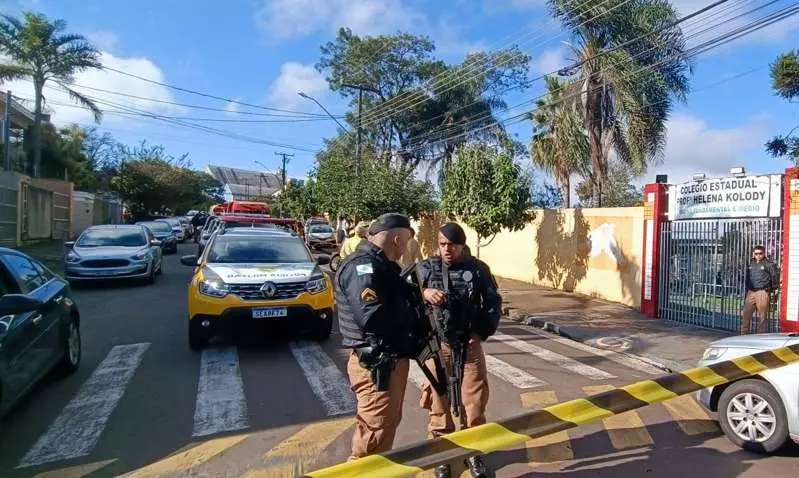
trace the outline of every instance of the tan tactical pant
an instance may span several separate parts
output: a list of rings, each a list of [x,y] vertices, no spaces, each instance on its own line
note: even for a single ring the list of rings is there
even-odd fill
[[[467,428],[485,424],[486,420],[485,412],[489,397],[489,390],[485,358],[480,339],[472,338],[468,345],[461,389],[463,407],[461,413],[465,414],[465,424]],[[455,423],[450,408],[448,398],[439,396],[427,380],[422,391],[421,406],[429,411],[430,421],[428,427],[430,434],[435,437],[456,431]],[[452,351],[448,344],[442,342],[442,353],[447,373],[451,370]],[[435,373],[432,363],[428,362],[428,367]]]
[[[355,393],[357,402],[356,421],[354,433],[352,440],[350,460],[356,459],[375,453],[385,452],[392,448],[396,430],[401,420],[403,403],[409,368],[409,361],[405,359],[397,360],[395,367],[391,373],[388,391],[378,391],[372,380],[370,372],[359,364],[358,358],[353,351],[348,361],[347,370],[351,385],[351,390]]]
[[[744,309],[742,315],[741,334],[749,334],[754,311],[757,310],[758,318],[756,325],[756,333],[767,333],[769,328],[768,319],[769,321],[770,298],[769,293],[763,289],[758,291],[748,291],[745,298]]]

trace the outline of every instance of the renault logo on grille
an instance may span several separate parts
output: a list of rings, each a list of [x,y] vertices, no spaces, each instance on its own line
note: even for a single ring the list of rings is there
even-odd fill
[[[275,284],[271,282],[265,282],[260,289],[262,295],[267,298],[273,298],[277,292],[277,288]]]

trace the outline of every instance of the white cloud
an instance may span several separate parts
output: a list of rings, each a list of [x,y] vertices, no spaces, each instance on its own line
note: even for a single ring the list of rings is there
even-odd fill
[[[109,52],[114,50],[119,41],[119,37],[113,32],[105,30],[99,30],[88,33],[86,36],[95,47],[103,51]]]
[[[678,183],[690,180],[694,173],[704,172],[710,177],[728,174],[731,167],[747,165],[747,158],[750,148],[761,147],[767,134],[766,125],[762,118],[755,118],[748,124],[733,128],[719,129],[710,128],[704,120],[687,114],[676,114],[667,122],[667,144],[663,164],[651,167],[645,176],[638,179],[640,183],[652,182],[656,174],[668,174],[670,183]]]
[[[490,49],[482,42],[465,40],[463,34],[464,28],[456,26],[445,20],[440,20],[438,26],[434,29],[433,38],[435,42],[437,52],[444,54],[463,55],[486,51]]]
[[[553,49],[551,50],[546,50],[536,58],[534,56],[531,66],[533,72],[539,75],[552,74],[565,67],[568,63],[566,59],[564,51],[561,49]]]
[[[294,62],[288,62],[281,66],[280,74],[270,87],[268,97],[270,104],[286,108],[291,108],[308,101],[299,96],[298,92],[302,92],[312,96],[328,91],[328,85],[323,75],[314,69],[313,65],[305,65]]]
[[[256,15],[256,23],[271,36],[278,39],[284,39],[307,36],[320,31],[333,32],[344,26],[351,28],[356,34],[372,35],[410,29],[416,23],[423,18],[419,13],[405,6],[402,0],[264,0],[263,6]]]
[[[72,88],[94,99],[102,110],[116,110],[120,107],[101,103],[109,102],[158,114],[167,114],[183,111],[176,106],[157,102],[160,101],[175,101],[167,88],[111,71],[97,70],[89,70],[75,74]],[[50,80],[44,89],[45,107],[51,114],[51,119],[55,124],[82,123],[93,122],[93,117],[88,110],[78,107],[74,101],[54,83]],[[166,82],[163,72],[147,58],[120,58],[106,52],[101,52],[101,62],[105,66],[160,82]],[[26,80],[18,80],[2,85],[16,96],[32,100],[26,103],[29,108],[33,107],[34,88],[31,82]],[[112,123],[129,123],[137,121],[131,117],[110,114],[103,117],[103,124]],[[156,101],[138,99],[90,89],[94,88],[152,99]]]
[[[236,103],[241,101],[241,97],[237,97],[233,99],[235,101],[228,102],[224,109],[227,114],[232,115],[238,112],[239,110],[239,105],[240,104]]]

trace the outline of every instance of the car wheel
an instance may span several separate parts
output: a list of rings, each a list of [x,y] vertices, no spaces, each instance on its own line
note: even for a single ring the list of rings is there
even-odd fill
[[[335,272],[339,266],[341,261],[342,260],[340,255],[336,254],[336,255],[332,257],[329,266],[332,271]]]
[[[156,272],[157,275],[162,275],[163,273],[163,260],[162,260]]]
[[[62,375],[67,376],[73,374],[78,368],[81,360],[82,350],[82,345],[79,327],[76,319],[72,318],[67,326],[64,342],[64,354],[58,368]]]
[[[722,429],[730,441],[742,448],[750,451],[762,453],[771,453],[781,448],[787,442],[789,432],[785,407],[780,397],[770,384],[761,380],[744,380],[735,383],[728,387],[721,395],[718,406],[719,421]]]
[[[209,342],[207,338],[200,335],[190,323],[189,326],[189,345],[190,349],[196,351],[201,350],[207,346]]]
[[[332,319],[323,319],[317,330],[313,334],[313,339],[317,341],[325,341],[329,339],[332,332]]]
[[[145,280],[146,284],[154,284],[156,281],[156,272],[154,269],[154,265],[153,268]]]

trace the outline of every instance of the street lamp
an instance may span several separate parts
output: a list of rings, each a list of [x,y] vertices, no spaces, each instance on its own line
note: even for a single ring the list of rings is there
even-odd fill
[[[298,92],[298,95],[306,99],[308,99],[314,102],[332,119],[343,129],[346,131],[350,131],[342,123],[338,121],[338,119],[333,116],[321,103],[311,96],[306,94],[303,92]]]

